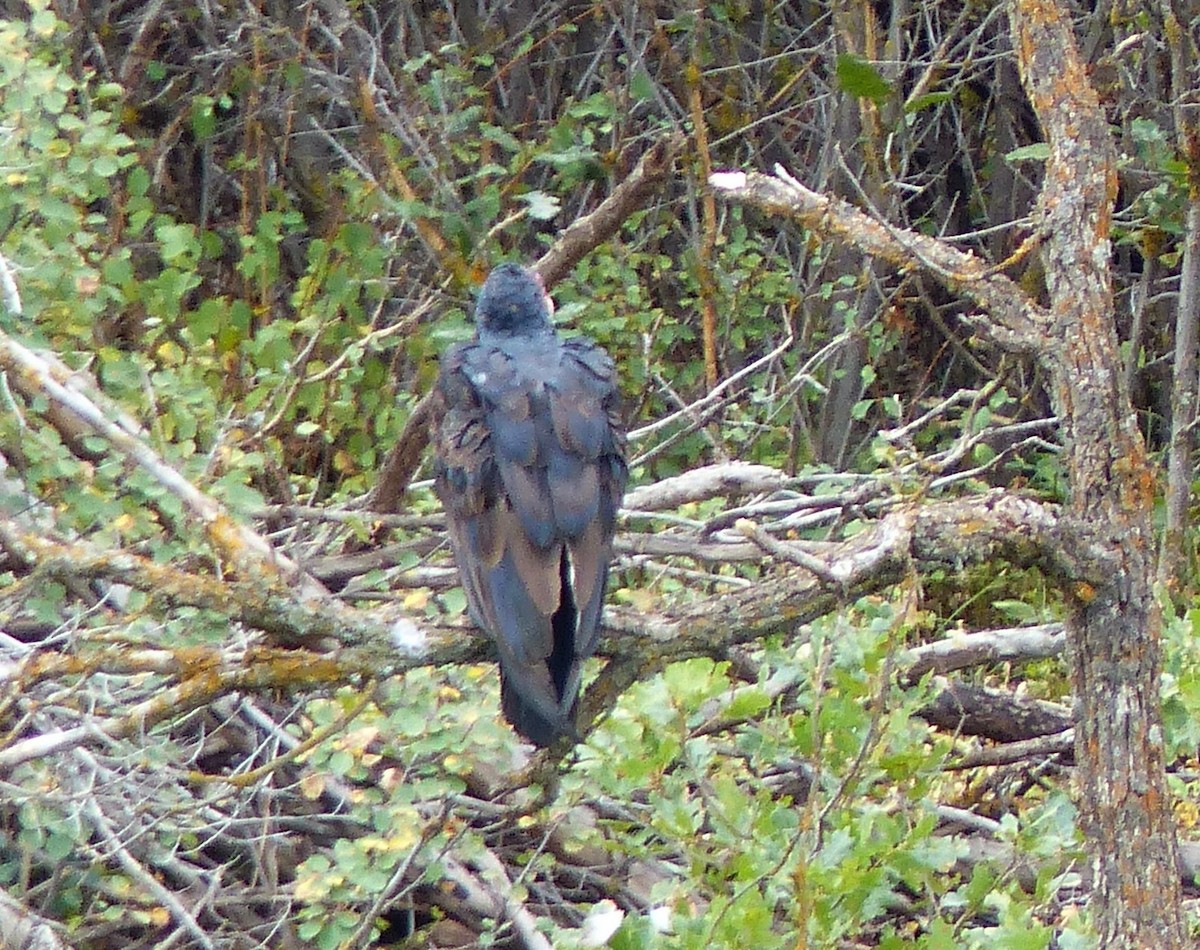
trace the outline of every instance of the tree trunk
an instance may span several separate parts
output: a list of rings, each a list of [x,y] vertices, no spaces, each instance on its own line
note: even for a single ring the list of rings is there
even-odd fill
[[[1173,97],[1176,141],[1188,167],[1188,214],[1176,310],[1174,371],[1171,405],[1171,435],[1168,459],[1168,485],[1166,495],[1166,520],[1158,572],[1158,581],[1176,593],[1184,567],[1184,538],[1188,509],[1191,498],[1193,433],[1197,406],[1197,347],[1200,319],[1200,122],[1195,105],[1189,102],[1196,62],[1196,38],[1176,16],[1170,0],[1163,0],[1161,8],[1171,60],[1171,92]]]
[[[1095,914],[1101,947],[1184,947],[1175,835],[1165,783],[1159,698],[1161,620],[1152,590],[1152,511],[1154,482],[1120,367],[1109,269],[1111,208],[1117,189],[1114,152],[1104,115],[1078,56],[1069,20],[1058,6],[1038,0],[1013,0],[1008,11],[1022,79],[1052,149],[1039,206],[1051,320],[1048,344],[1038,356],[1051,372],[1051,397],[1060,421],[1070,485],[1070,508],[1089,532],[1097,549],[1113,560],[1110,583],[1096,587],[1081,582],[1068,592],[1068,645],[1077,709],[1076,753],[1080,813],[1095,871]]]

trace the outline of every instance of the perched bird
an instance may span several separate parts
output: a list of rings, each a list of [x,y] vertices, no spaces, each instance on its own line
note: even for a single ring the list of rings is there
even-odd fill
[[[476,336],[471,342],[455,345],[443,355],[434,396],[435,489],[445,508],[450,538],[472,620],[495,641],[500,661],[502,706],[506,718],[524,737],[543,747],[575,732],[575,710],[582,662],[595,651],[611,555],[615,521],[627,478],[615,367],[607,353],[590,339],[559,339],[551,320],[552,304],[537,274],[510,262],[491,271],[476,303]]]

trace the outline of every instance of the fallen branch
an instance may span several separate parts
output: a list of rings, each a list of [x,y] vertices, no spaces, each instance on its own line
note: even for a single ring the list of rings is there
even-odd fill
[[[277,553],[263,537],[231,516],[220,503],[194,486],[161,458],[128,423],[115,422],[86,395],[67,384],[73,373],[52,356],[39,355],[0,330],[0,371],[6,372],[9,383],[29,401],[45,398],[53,407],[106,441],[120,455],[139,466],[164,488],[179,499],[190,518],[202,527],[206,536],[220,556],[245,578],[293,587],[300,597],[329,600],[321,586],[302,572],[292,561]]]
[[[1065,634],[1061,623],[1050,623],[1034,626],[999,629],[969,633],[961,632],[953,633],[935,642],[909,650],[910,663],[905,674],[905,682],[910,685],[927,672],[945,673],[977,665],[1010,662],[1023,662],[1060,655],[1065,647]]]
[[[1021,697],[1009,691],[970,684],[952,682],[940,677],[936,681],[940,692],[916,713],[931,724],[951,733],[984,737],[998,742],[1011,743],[1047,735],[1057,735],[1073,726],[1072,710],[1060,704]]]
[[[676,133],[659,138],[642,157],[634,169],[595,210],[573,222],[560,234],[552,247],[533,265],[548,289],[558,282],[588,253],[613,236],[632,213],[645,207],[650,196],[659,190],[673,172],[675,159],[682,150],[686,140],[682,134]]]

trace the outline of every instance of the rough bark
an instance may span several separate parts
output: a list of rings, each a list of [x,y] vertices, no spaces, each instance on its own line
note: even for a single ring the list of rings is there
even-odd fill
[[[1165,782],[1159,700],[1161,620],[1153,593],[1153,481],[1120,366],[1109,269],[1111,208],[1117,189],[1115,154],[1104,115],[1077,54],[1069,20],[1057,5],[1036,0],[1018,0],[1010,5],[1010,20],[1023,82],[1052,149],[1039,202],[1045,241],[1042,248],[1052,319],[1049,345],[1039,355],[1051,372],[1051,398],[1059,416],[1070,482],[1070,508],[1116,556],[1119,565],[1104,585],[1077,584],[1071,591],[1067,630],[1072,681],[1077,703],[1076,753],[1081,815],[1095,873],[1095,916],[1101,947],[1184,947],[1175,833]]]
[[[1079,565],[1059,565],[1068,604],[1066,628],[1078,727],[1075,734],[1080,813],[1093,864],[1095,912],[1101,947],[1184,947],[1175,835],[1165,783],[1158,687],[1161,666],[1160,619],[1153,593],[1152,478],[1120,364],[1109,267],[1111,208],[1116,195],[1116,159],[1106,120],[1087,78],[1065,11],[1048,0],[1013,0],[1008,9],[1021,79],[1051,148],[1036,217],[1050,306],[1044,310],[973,255],[954,250],[938,240],[891,228],[838,201],[816,195],[782,172],[777,177],[731,174],[714,176],[713,184],[737,199],[792,216],[821,235],[837,237],[906,269],[917,265],[987,309],[989,319],[975,323],[979,332],[1003,347],[1035,356],[1049,373],[1049,395],[1057,415],[1069,479],[1070,513],[1079,531],[1071,539]]]

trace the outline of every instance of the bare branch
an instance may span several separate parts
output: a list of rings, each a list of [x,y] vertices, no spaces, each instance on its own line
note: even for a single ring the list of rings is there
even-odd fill
[[[856,209],[842,199],[827,197],[810,190],[777,165],[774,176],[753,172],[715,172],[710,178],[710,185],[731,199],[758,207],[765,211],[790,217],[822,237],[843,241],[902,270],[917,268],[927,269],[949,288],[963,294],[985,309],[994,323],[976,322],[978,331],[992,337],[1010,350],[1034,353],[1045,347],[1048,315],[1028,299],[1017,283],[996,272],[974,254],[954,248],[945,242],[914,231],[893,227]]]
[[[276,552],[264,538],[232,517],[216,500],[200,491],[163,460],[135,431],[112,420],[87,396],[66,384],[71,372],[54,358],[37,354],[0,331],[0,369],[7,373],[11,384],[28,399],[43,397],[94,433],[104,438],[116,451],[138,465],[181,501],[188,514],[202,526],[210,542],[245,577],[297,585],[300,596],[323,599],[327,597],[319,584],[302,573],[294,563]]]
[[[0,892],[0,944],[6,947],[22,948],[20,950],[68,950],[68,945],[60,939],[51,923],[35,914],[31,910],[12,898],[6,893]]]
[[[655,511],[674,508],[688,502],[700,501],[717,496],[731,496],[769,492],[784,488],[788,479],[777,469],[767,466],[734,461],[696,468],[686,473],[632,489],[626,494],[623,507],[627,511]]]
[[[633,212],[644,207],[647,201],[662,185],[673,171],[675,159],[684,146],[685,138],[677,133],[658,139],[642,157],[634,169],[594,211],[569,225],[559,236],[552,248],[538,260],[534,267],[548,288],[558,282],[589,252],[613,236]]]
[[[935,642],[909,650],[910,661],[906,673],[906,681],[913,682],[929,671],[944,673],[984,663],[996,663],[1033,660],[1062,654],[1065,644],[1065,635],[1061,622],[1033,626],[992,630],[969,633],[955,633]]]

